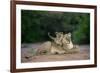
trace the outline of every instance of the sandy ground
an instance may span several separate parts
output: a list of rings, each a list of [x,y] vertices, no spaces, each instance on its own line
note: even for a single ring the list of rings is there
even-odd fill
[[[62,61],[66,60],[64,61],[71,60],[86,60],[90,58],[90,50],[88,49],[90,49],[89,45],[79,45],[80,49],[80,52],[78,53],[69,54],[55,55],[41,55],[35,56],[34,51],[35,49],[36,51],[35,47],[36,48],[41,44],[39,43],[37,44],[23,44],[21,50],[21,61],[22,63],[33,62],[42,62],[55,61]]]

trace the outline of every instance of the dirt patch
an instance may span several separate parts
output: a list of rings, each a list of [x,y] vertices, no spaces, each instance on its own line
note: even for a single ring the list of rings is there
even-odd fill
[[[46,62],[50,61],[48,62],[53,61],[62,61],[75,60],[86,60],[90,58],[90,49],[89,45],[80,45],[80,52],[76,53],[67,54],[55,55],[35,55],[35,51],[34,53],[33,49],[36,50],[36,48],[41,44],[39,43],[37,44],[32,44],[28,45],[28,46],[24,44],[24,45],[21,49],[21,61],[22,63],[33,62]]]

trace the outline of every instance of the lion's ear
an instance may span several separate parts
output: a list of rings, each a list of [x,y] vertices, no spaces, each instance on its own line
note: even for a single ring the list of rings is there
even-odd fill
[[[68,33],[68,36],[71,37],[71,33]]]

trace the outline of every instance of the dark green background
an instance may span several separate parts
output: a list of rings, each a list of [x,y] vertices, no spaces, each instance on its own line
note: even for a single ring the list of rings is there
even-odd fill
[[[47,11],[43,11],[27,10],[21,10],[21,40],[22,38],[21,42],[24,43],[30,43],[41,42],[46,41],[51,39],[49,38],[47,33],[50,32],[52,36],[56,36],[54,34],[54,32],[62,32],[66,33],[71,32],[72,34],[72,40],[74,43],[81,44],[89,44],[90,40],[90,14],[88,13],[83,13],[67,12],[61,12]]]

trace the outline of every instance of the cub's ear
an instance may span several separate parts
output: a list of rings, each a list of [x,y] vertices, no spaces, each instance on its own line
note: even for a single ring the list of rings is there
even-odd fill
[[[55,34],[58,34],[60,32],[55,32]]]
[[[71,37],[71,33],[68,33],[68,36]]]
[[[60,33],[63,34],[63,32]]]

